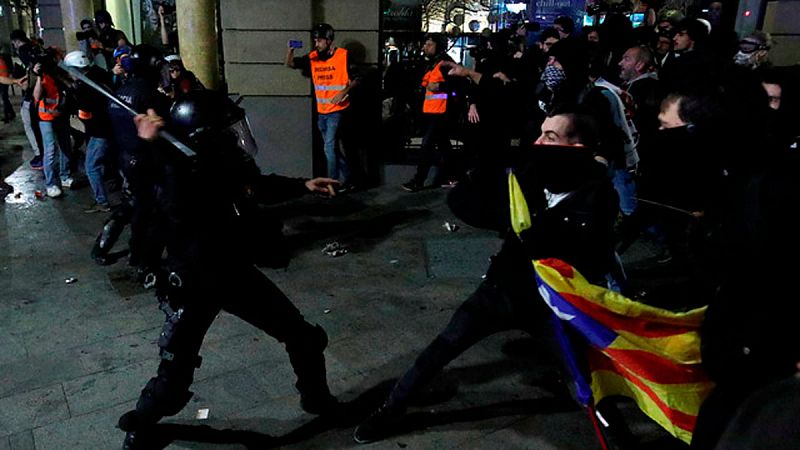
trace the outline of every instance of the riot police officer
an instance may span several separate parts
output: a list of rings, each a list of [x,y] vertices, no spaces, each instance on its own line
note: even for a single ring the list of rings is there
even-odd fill
[[[286,200],[310,192],[335,194],[336,180],[325,178],[308,180],[261,174],[254,161],[255,147],[244,112],[223,94],[211,91],[200,91],[188,94],[172,106],[169,116],[170,130],[196,152],[196,157],[190,158],[174,149],[162,148],[153,152],[152,177],[156,186],[156,230],[166,243],[166,269],[155,276],[156,292],[166,319],[159,341],[161,361],[156,375],[145,385],[135,409],[120,417],[119,427],[127,432],[125,448],[147,448],[145,427],[155,423],[163,417],[177,414],[193,396],[189,389],[201,360],[198,354],[205,334],[221,310],[234,314],[284,343],[297,380],[295,385],[300,393],[302,408],[309,413],[320,414],[337,410],[338,402],[328,389],[323,351],[327,344],[327,335],[320,326],[310,324],[280,289],[255,266],[276,247],[274,239],[263,233],[263,225],[258,221],[259,203]],[[154,139],[164,120],[150,109],[147,115],[136,116],[136,130],[148,145],[159,145]]]
[[[109,110],[113,143],[112,148],[118,152],[116,156],[125,179],[128,194],[106,222],[92,250],[92,257],[100,264],[109,263],[108,254],[126,225],[130,223],[131,228],[129,264],[140,280],[158,264],[163,248],[163,241],[152,233],[151,224],[155,201],[155,193],[153,189],[153,146],[145,144],[137,135],[137,131],[128,111],[116,103],[110,103]],[[116,90],[116,95],[139,112],[151,107],[158,114],[165,117],[168,113],[171,100],[159,91],[159,87],[167,86],[169,82],[168,69],[159,50],[149,45],[138,45],[132,49],[128,61],[130,69],[127,80]]]

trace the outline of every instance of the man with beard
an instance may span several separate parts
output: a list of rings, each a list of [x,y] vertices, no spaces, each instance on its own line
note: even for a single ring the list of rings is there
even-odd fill
[[[416,394],[451,361],[481,340],[497,332],[518,329],[541,334],[551,313],[544,301],[539,296],[530,259],[559,258],[573,265],[593,283],[603,283],[615,263],[613,226],[617,210],[617,197],[606,175],[606,168],[593,158],[597,133],[590,117],[569,113],[547,116],[541,128],[541,135],[527,156],[527,161],[517,164],[515,172],[525,195],[535,224],[518,237],[510,229],[506,178],[495,171],[486,174],[477,169],[449,195],[448,202],[455,215],[471,225],[503,231],[507,234],[502,248],[492,259],[484,281],[457,310],[446,327],[420,355],[412,366],[398,381],[381,407],[356,428],[353,436],[356,443],[367,443],[385,438],[399,431],[402,419],[412,397]]]

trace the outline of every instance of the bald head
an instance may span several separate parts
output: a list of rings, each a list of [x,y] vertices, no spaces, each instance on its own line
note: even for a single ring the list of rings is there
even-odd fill
[[[637,46],[628,49],[623,55],[619,63],[620,71],[620,76],[623,81],[630,81],[649,71],[652,67],[653,57],[652,53],[647,47]]]

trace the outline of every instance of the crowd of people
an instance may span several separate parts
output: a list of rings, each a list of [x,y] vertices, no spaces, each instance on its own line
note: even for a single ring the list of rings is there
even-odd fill
[[[709,306],[704,333],[704,357],[717,387],[701,411],[693,446],[712,449],[748,395],[797,373],[800,353],[791,322],[798,308],[775,279],[774,266],[800,247],[791,225],[791,203],[799,197],[797,144],[800,126],[790,97],[798,82],[768,63],[773,38],[759,30],[738,38],[716,22],[671,13],[654,16],[637,29],[624,14],[608,13],[603,24],[578,31],[570,18],[559,18],[530,45],[511,29],[485,34],[473,68],[460,65],[447,56],[447,37],[428,34],[422,48],[426,66],[418,82],[420,115],[423,119],[422,159],[415,174],[402,188],[413,193],[424,188],[431,166],[439,166],[436,183],[449,188],[448,205],[464,222],[506,233],[503,248],[492,260],[485,279],[394,387],[384,403],[355,430],[354,439],[363,444],[395,434],[411,397],[451,360],[489,334],[508,329],[545,328],[546,305],[530,298],[538,295],[529,260],[555,257],[567,261],[592,282],[634,296],[619,255],[645,234],[660,245],[659,263],[671,265],[693,281],[694,298]],[[313,28],[314,50],[298,58],[290,41],[285,64],[312,77],[328,177],[302,180],[259,173],[243,111],[222,93],[206,90],[175,54],[164,57],[158,49],[145,45],[132,46],[104,10],[94,20],[81,23],[81,49],[62,55],[14,31],[10,39],[27,72],[17,78],[0,64],[0,82],[23,86],[22,121],[35,156],[30,167],[43,169],[46,195],[57,198],[74,185],[76,147],[86,140],[84,170],[96,201],[86,212],[110,212],[107,180],[121,178],[130,200],[112,220],[131,225],[130,262],[147,285],[155,288],[166,319],[159,343],[161,360],[157,375],[147,383],[134,410],[120,418],[127,448],[148,448],[142,430],[186,406],[203,337],[220,310],[231,311],[286,344],[304,410],[317,414],[341,414],[342,406],[328,390],[323,352],[328,340],[323,328],[308,323],[281,291],[255,267],[276,242],[242,242],[242,236],[258,235],[258,205],[314,192],[326,195],[353,188],[360,175],[340,145],[352,89],[359,89],[360,78],[351,71],[347,50],[333,46],[334,28],[324,23]],[[514,167],[536,224],[519,237],[509,231],[507,168]],[[475,158],[467,161],[450,147],[455,122],[468,124],[467,144]],[[158,139],[164,128],[176,134],[186,148],[181,151]],[[85,126],[80,140],[71,131],[68,117],[75,114]],[[103,88],[140,113],[134,119],[123,103],[110,101],[95,85]],[[97,240],[105,255],[115,238],[104,231]],[[696,300],[676,299],[669,307],[683,309]],[[270,302],[250,302],[254,295],[270,297]],[[791,274],[796,262],[782,268]]]

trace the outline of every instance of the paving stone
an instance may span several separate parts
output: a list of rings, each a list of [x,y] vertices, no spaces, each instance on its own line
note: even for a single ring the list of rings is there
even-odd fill
[[[116,368],[112,370],[96,373],[64,382],[64,390],[72,415],[82,415],[126,402],[132,407],[139,396],[141,390],[149,379],[155,375],[158,363],[158,359],[152,360]]]
[[[68,419],[70,414],[61,384],[50,386],[0,398],[0,436],[11,435],[29,429]]]
[[[26,430],[21,432],[8,436],[8,450],[35,450],[36,448],[33,435],[32,430]],[[4,449],[3,445],[0,443],[0,449]],[[0,437],[0,442],[4,441]]]
[[[478,280],[486,271],[489,265],[489,258],[499,250],[502,241],[497,238],[464,238],[453,236],[446,238],[431,238],[425,240],[429,275],[436,278],[449,277],[463,277]]]
[[[63,421],[36,428],[33,432],[36,444],[36,450],[92,449],[111,449],[120,448],[126,434],[116,427],[119,416],[130,409],[131,405],[118,405],[114,407],[96,411],[90,414],[79,415]]]

